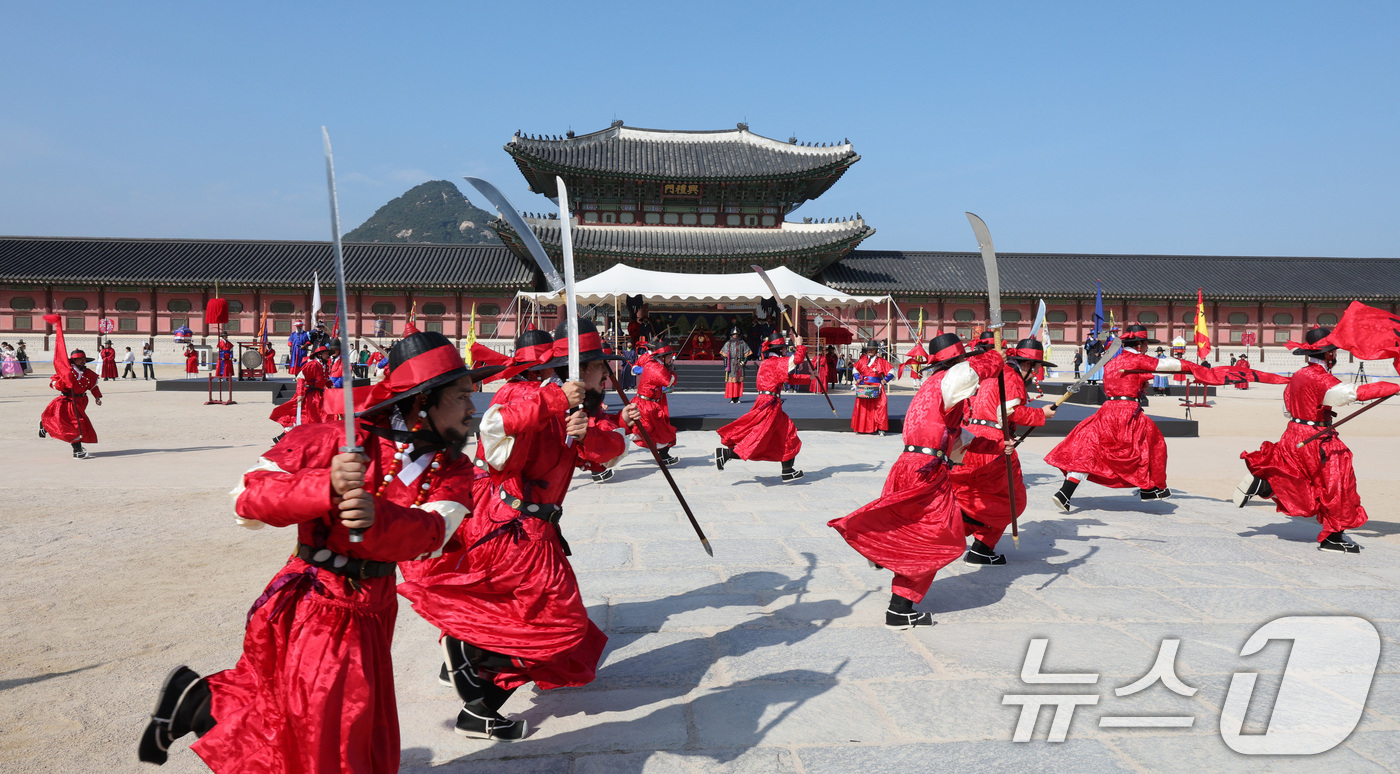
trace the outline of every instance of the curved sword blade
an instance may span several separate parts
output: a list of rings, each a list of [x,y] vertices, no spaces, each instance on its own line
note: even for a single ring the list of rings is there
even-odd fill
[[[578,381],[580,377],[580,352],[574,266],[568,193],[563,178],[556,176],[560,212],[559,216],[561,231],[562,260],[564,275],[566,326],[568,341],[568,373],[570,381]]]
[[[493,185],[483,179],[469,176],[464,178],[494,206],[498,213],[515,231],[543,273],[546,283],[552,291],[559,291],[565,288],[564,279],[554,267],[538,238],[532,230],[505,196]]]
[[[1044,300],[1040,298],[1035,319],[1029,334],[1028,338],[1036,338],[1039,334],[1040,330],[1045,322],[1046,312],[1046,305]]]
[[[970,212],[965,212],[975,234],[984,263],[989,301],[990,327],[999,328],[1002,324],[1002,312],[997,259],[988,227],[981,218]]]

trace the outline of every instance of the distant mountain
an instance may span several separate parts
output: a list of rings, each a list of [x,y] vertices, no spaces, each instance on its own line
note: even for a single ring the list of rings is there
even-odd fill
[[[495,215],[474,206],[452,182],[439,180],[420,184],[381,207],[364,223],[344,235],[344,241],[352,242],[467,244],[500,244],[499,237],[486,225]]]

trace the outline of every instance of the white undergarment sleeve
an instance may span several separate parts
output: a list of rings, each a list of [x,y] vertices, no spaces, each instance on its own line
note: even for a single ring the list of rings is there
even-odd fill
[[[435,558],[441,556],[446,543],[452,537],[463,520],[470,512],[466,506],[454,501],[434,501],[425,503],[418,507],[423,510],[438,514],[443,518],[445,527],[443,542],[436,550],[418,558]]]
[[[1159,358],[1154,370],[1157,372],[1174,373],[1183,371],[1182,363],[1179,359],[1167,357],[1165,358]]]
[[[514,437],[505,434],[504,424],[499,405],[493,405],[487,409],[480,422],[479,439],[482,445],[485,460],[493,469],[502,470],[509,459],[513,449]]]
[[[1340,383],[1328,389],[1323,398],[1323,404],[1330,407],[1338,407],[1348,405],[1358,400],[1357,388],[1354,384]]]
[[[965,361],[956,364],[947,370],[941,384],[943,406],[946,411],[975,394],[979,383],[979,377],[969,364]]]
[[[237,513],[237,499],[246,489],[246,475],[259,471],[274,472],[286,472],[273,462],[261,456],[256,464],[241,476],[238,484],[230,493],[234,510],[234,520],[237,525],[250,529],[260,529],[266,525],[262,522],[257,520],[241,518]]]

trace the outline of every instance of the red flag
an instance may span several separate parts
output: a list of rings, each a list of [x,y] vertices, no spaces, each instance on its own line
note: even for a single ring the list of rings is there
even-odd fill
[[[60,388],[64,390],[73,390],[75,386],[75,377],[69,358],[64,337],[61,318],[55,314],[43,315],[44,321],[55,326],[55,347],[53,365],[55,376]]]
[[[1374,360],[1391,359],[1400,369],[1400,316],[1353,301],[1332,331],[1323,341],[1348,351],[1358,358],[1364,360]],[[1295,342],[1290,342],[1290,348],[1296,346]]]
[[[1228,366],[1220,366],[1212,368],[1208,368],[1182,360],[1182,364],[1189,370],[1196,380],[1204,384],[1216,386],[1230,385],[1251,382],[1271,384],[1288,384],[1290,380],[1284,376],[1254,369]]]
[[[916,343],[908,353],[909,359],[901,363],[898,370],[899,378],[902,378],[905,367],[910,367],[911,373],[915,372],[918,367],[928,362],[928,355],[920,343]]]

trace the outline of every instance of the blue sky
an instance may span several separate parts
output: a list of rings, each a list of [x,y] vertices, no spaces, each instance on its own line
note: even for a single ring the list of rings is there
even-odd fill
[[[186,2],[164,3],[7,3],[0,12],[7,42],[0,50],[0,234],[279,239],[329,239],[319,127],[327,124],[336,147],[343,221],[349,229],[413,184],[434,179],[479,175],[496,182],[522,210],[545,211],[501,148],[515,130],[545,134],[594,131],[619,118],[633,126],[676,129],[728,128],[743,120],[758,134],[822,143],[850,138],[863,158],[832,190],[797,213],[817,218],[863,214],[878,231],[866,248],[921,250],[975,250],[963,210],[980,213],[1002,251],[1371,256],[1400,256],[1400,5],[1392,3],[1184,2],[1162,3],[541,3]]]

